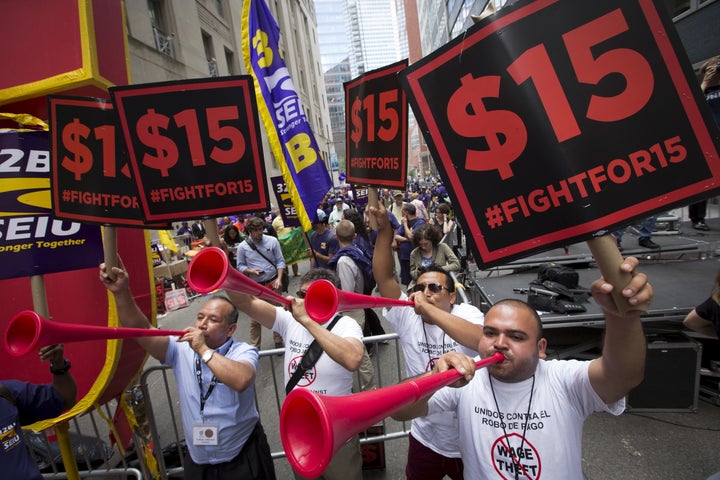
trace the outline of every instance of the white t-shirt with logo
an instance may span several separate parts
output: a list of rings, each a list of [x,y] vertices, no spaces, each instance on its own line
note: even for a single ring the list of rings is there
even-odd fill
[[[307,388],[319,394],[326,395],[346,395],[351,393],[353,382],[353,372],[349,371],[333,360],[325,351],[315,365],[304,374],[295,387]],[[291,313],[280,307],[276,307],[276,319],[272,329],[282,336],[286,345],[284,359],[284,380],[286,385],[314,338],[304,327],[293,318]],[[362,331],[358,323],[352,318],[348,316],[342,316],[332,329],[332,333],[343,338],[356,338],[362,342]],[[322,325],[326,329],[332,319]]]
[[[590,385],[588,373],[589,361],[565,360],[540,361],[536,370],[535,383],[528,415],[532,378],[518,383],[503,383],[493,378],[491,385],[488,369],[479,369],[470,384],[461,388],[445,387],[434,394],[428,402],[430,414],[449,411],[457,413],[460,427],[460,440],[465,478],[515,479],[515,468],[520,479],[582,479],[581,450],[584,420],[593,412],[603,411],[619,416],[625,409],[625,399],[606,405]],[[513,454],[518,461],[519,468],[513,460]]]
[[[390,309],[384,309],[382,313],[398,334],[406,363],[406,375],[412,377],[430,371],[439,357],[451,351],[458,351],[474,357],[478,353],[463,346],[447,335],[439,326],[424,323],[419,315],[415,313],[413,307],[395,307]],[[412,436],[422,444],[436,452],[447,457],[456,458],[460,457],[457,417],[454,412],[442,412],[413,420],[411,426]],[[469,304],[456,304],[450,313],[478,325],[483,325],[484,317],[480,310]],[[406,300],[408,295],[403,294],[399,299]]]

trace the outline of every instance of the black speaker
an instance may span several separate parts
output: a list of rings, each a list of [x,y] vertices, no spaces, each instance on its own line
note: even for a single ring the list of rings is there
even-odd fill
[[[647,334],[647,357],[644,382],[630,392],[627,398],[627,411],[636,411],[695,412],[697,408],[702,352],[702,344],[693,340],[681,333],[665,333],[661,334]]]

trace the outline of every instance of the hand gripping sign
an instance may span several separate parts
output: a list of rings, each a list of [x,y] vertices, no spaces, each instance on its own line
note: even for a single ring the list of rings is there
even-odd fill
[[[519,2],[478,23],[465,34],[399,74],[416,116],[428,133],[431,151],[462,216],[479,264],[491,266],[539,251],[589,238],[640,217],[667,210],[717,193],[719,169],[717,150],[719,135],[679,39],[661,1],[647,0],[540,0]]]

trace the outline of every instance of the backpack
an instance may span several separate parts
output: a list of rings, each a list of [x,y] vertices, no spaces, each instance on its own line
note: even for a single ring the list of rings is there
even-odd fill
[[[371,294],[376,285],[372,270],[372,261],[368,255],[361,249],[354,245],[344,247],[337,251],[333,257],[328,261],[328,268],[335,270],[337,269],[337,261],[343,256],[349,256],[356,263],[363,275],[365,288],[364,289],[364,294],[367,295]]]

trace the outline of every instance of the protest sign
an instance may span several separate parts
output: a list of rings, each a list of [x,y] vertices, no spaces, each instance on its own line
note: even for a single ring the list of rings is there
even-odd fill
[[[662,2],[647,0],[541,0],[515,3],[470,28],[467,33],[400,73],[401,81],[429,143],[441,175],[452,188],[450,193],[479,265],[492,266],[539,251],[602,235],[634,219],[662,212],[717,193],[720,177],[718,154],[719,133],[682,46]]]
[[[400,188],[405,188],[407,169],[407,146],[408,112],[406,96],[398,80],[398,73],[409,64],[404,60],[364,74],[344,84],[347,134],[346,142],[347,174],[347,181],[353,183]]]
[[[135,181],[132,176],[124,141],[116,122],[117,118],[112,103],[105,99],[52,95],[48,97],[50,130],[52,195],[54,216],[58,218],[109,225],[150,227],[144,223]],[[161,228],[168,228],[166,224],[154,225]]]
[[[285,227],[296,227],[301,225],[294,205],[286,184],[282,176],[275,176],[270,178],[270,179],[281,216]],[[314,216],[314,211],[310,213]]]
[[[250,75],[114,87],[110,89],[126,142],[146,221],[177,221],[188,218],[213,217],[248,212],[267,210],[269,204],[265,182],[265,172],[257,109]]]

